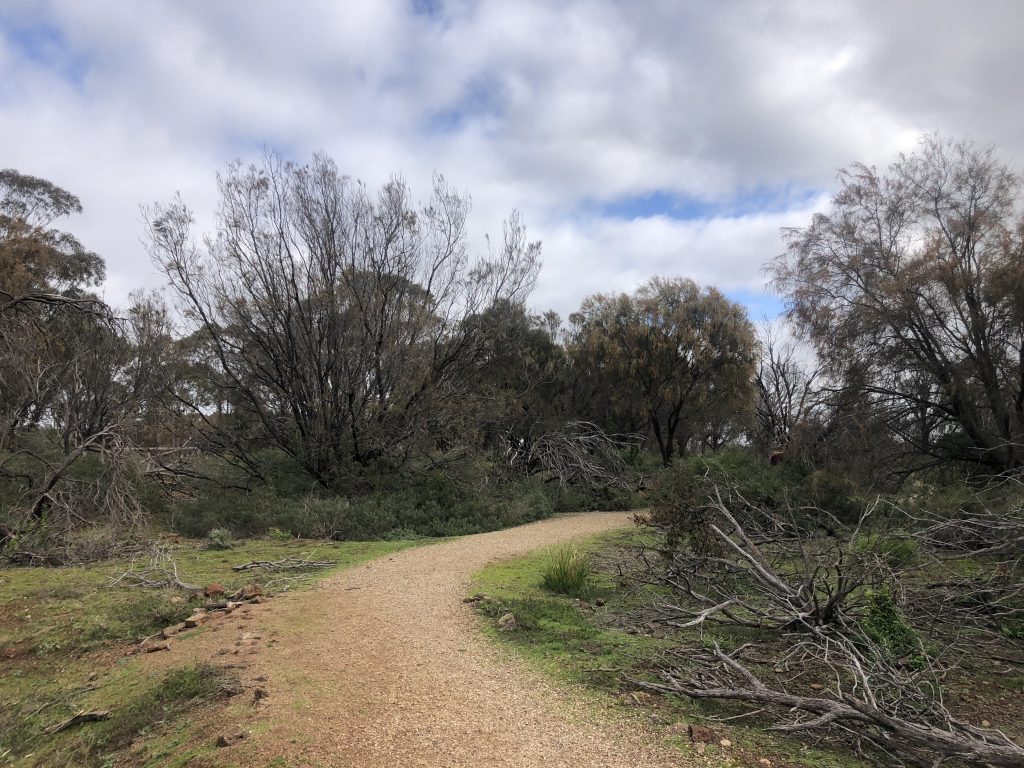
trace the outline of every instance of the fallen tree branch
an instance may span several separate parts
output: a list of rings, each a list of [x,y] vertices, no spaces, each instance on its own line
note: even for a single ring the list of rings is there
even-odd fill
[[[873,728],[902,743],[901,747],[911,747],[934,757],[957,759],[1000,768],[1019,768],[1024,765],[1024,749],[999,731],[977,728],[949,720],[945,727],[910,720],[884,712],[867,697],[846,693],[837,698],[825,696],[806,696],[768,687],[732,655],[724,653],[716,642],[713,651],[713,659],[719,671],[715,678],[723,683],[719,685],[708,684],[708,677],[702,680],[680,674],[676,669],[662,672],[663,684],[636,679],[630,681],[647,689],[670,694],[680,694],[689,698],[729,700],[768,705],[793,712],[803,712],[816,715],[814,719],[776,726],[776,730],[795,731],[822,727],[834,723],[851,723]]]
[[[295,570],[325,568],[337,565],[336,561],[317,561],[306,558],[299,558],[291,556],[278,561],[254,561],[234,566],[232,570],[238,572],[259,569],[272,571]]]
[[[53,734],[58,733],[72,727],[85,723],[106,720],[111,717],[111,712],[107,710],[93,710],[91,711],[82,711],[62,722],[48,729],[47,732]]]

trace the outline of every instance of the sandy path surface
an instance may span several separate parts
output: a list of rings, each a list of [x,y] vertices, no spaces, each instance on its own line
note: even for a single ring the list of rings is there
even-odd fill
[[[495,559],[512,557],[537,548],[630,524],[629,513],[586,513],[409,550],[339,573],[309,590],[273,600],[217,622],[216,630],[180,642],[159,661],[180,663],[189,656],[240,663],[245,678],[266,690],[266,697],[255,705],[226,709],[224,728],[246,729],[252,734],[238,745],[217,752],[231,765],[267,766],[280,756],[287,766],[406,767],[413,766],[626,767],[681,765],[681,756],[659,747],[657,737],[633,722],[615,716],[577,692],[564,690],[482,637],[478,618],[463,600],[471,586],[471,575]]]

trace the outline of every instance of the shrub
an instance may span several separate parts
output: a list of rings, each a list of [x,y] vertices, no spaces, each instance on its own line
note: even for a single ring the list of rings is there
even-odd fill
[[[867,596],[867,613],[863,626],[868,637],[895,658],[915,655],[919,648],[920,641],[917,633],[900,610],[888,589],[870,591]]]
[[[853,543],[853,550],[862,556],[875,555],[891,568],[903,568],[913,563],[918,558],[919,550],[917,541],[903,531],[889,531],[891,532],[861,533]]]
[[[217,550],[227,550],[233,547],[231,531],[225,528],[213,528],[207,534],[204,544],[206,549]]]
[[[485,483],[476,478],[455,482],[439,473],[426,473],[403,478],[380,476],[378,490],[354,494],[348,498],[323,492],[287,497],[266,488],[250,492],[222,491],[203,494],[174,513],[171,528],[190,536],[202,536],[212,528],[225,528],[237,536],[266,534],[273,529],[302,538],[349,540],[446,536],[485,532],[549,517],[553,510],[552,501],[541,482],[530,480],[513,483]]]
[[[542,586],[549,591],[573,597],[582,597],[590,592],[592,567],[589,554],[574,546],[570,545],[556,549],[544,569],[542,576]]]

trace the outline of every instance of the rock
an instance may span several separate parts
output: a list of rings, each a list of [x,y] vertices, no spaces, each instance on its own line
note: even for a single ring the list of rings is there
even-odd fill
[[[169,602],[173,604],[183,604],[186,602],[185,598],[179,595],[175,595],[170,598]]]
[[[215,742],[216,746],[222,748],[231,746],[243,740],[248,736],[247,732],[239,731],[235,733],[227,735],[221,735]]]
[[[689,724],[682,722],[678,722],[669,726],[667,730],[671,735],[680,737],[685,736],[689,739]]]
[[[699,755],[705,755],[705,742],[698,742],[695,746],[697,751]]]
[[[149,653],[166,650],[170,650],[170,643],[166,642],[157,642],[144,645],[142,649],[145,653]]]
[[[513,630],[517,628],[517,623],[514,614],[509,612],[500,617],[497,621],[497,626],[499,630],[504,632]]]
[[[728,739],[723,739],[719,740],[719,744],[723,747],[727,748],[732,746],[732,742]]]
[[[185,619],[184,624],[186,628],[194,628],[200,626],[208,620],[208,614],[204,611],[200,611]]]
[[[163,629],[161,632],[161,636],[165,639],[167,639],[176,635],[180,632],[180,627],[177,625],[173,625]]]
[[[983,728],[987,728],[991,727],[991,722],[986,719],[981,721],[981,725]]]
[[[259,584],[253,583],[249,583],[244,586],[241,591],[241,596],[243,600],[251,600],[256,597],[263,595],[263,589]]]
[[[814,690],[821,690],[823,687],[823,685],[819,683],[810,683],[810,688]]]
[[[713,729],[698,725],[691,724],[688,729],[688,734],[691,741],[697,743],[709,743],[717,741],[719,739],[718,735]]]
[[[209,598],[218,597],[226,594],[226,590],[224,586],[218,583],[212,583],[205,587],[204,595]]]
[[[765,768],[772,768],[772,761],[767,758],[760,758],[758,761],[759,765],[765,766]]]

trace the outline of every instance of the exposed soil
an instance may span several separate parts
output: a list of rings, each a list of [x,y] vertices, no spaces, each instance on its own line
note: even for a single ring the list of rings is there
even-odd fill
[[[226,708],[217,727],[224,732],[249,735],[218,752],[226,764],[247,766],[288,765],[365,767],[402,766],[632,767],[682,765],[684,758],[638,721],[615,713],[578,691],[563,689],[482,637],[479,619],[464,601],[472,574],[494,559],[517,556],[540,547],[629,525],[629,513],[586,513],[409,550],[340,573],[312,589],[244,608],[204,629],[197,637],[176,639],[170,651],[145,655],[143,663],[158,666],[208,659],[239,665],[252,693],[244,706]]]

